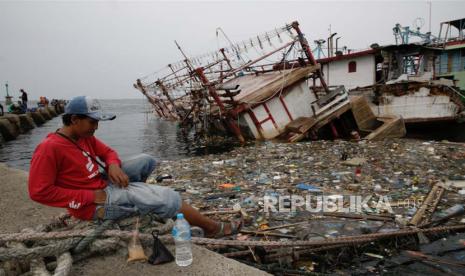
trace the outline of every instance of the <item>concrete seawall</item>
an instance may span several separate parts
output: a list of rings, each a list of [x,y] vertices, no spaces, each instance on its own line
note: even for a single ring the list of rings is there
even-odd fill
[[[34,122],[30,113],[26,114],[23,114],[19,115],[20,123],[20,128],[22,132],[23,133],[24,133],[34,128],[35,127]]]
[[[55,112],[55,108],[51,107],[47,107],[46,109],[48,112],[52,117],[56,117],[58,115],[56,111]]]
[[[7,141],[14,140],[20,133],[18,125],[10,120],[10,116],[6,115],[1,117],[0,118],[0,132],[4,140]],[[19,121],[19,116],[18,119]]]
[[[37,126],[41,126],[41,125],[64,112],[64,105],[60,105],[56,107],[49,107],[39,108],[35,111],[17,115],[8,113],[3,116],[0,116],[0,143],[6,141],[10,141],[15,139],[21,134],[26,133]]]
[[[71,275],[110,275],[114,276],[137,275],[237,275],[245,276],[248,275],[271,275],[260,270],[243,264],[234,260],[226,258],[221,255],[201,247],[193,245],[193,264],[187,267],[179,267],[173,262],[156,266],[146,263],[140,263],[126,264],[127,250],[121,249],[114,254],[103,256],[99,256],[93,257],[73,265],[71,271]],[[50,222],[53,217],[65,212],[65,209],[49,207],[36,203],[29,198],[28,189],[28,172],[11,168],[0,162],[0,175],[2,178],[2,182],[0,186],[0,209],[3,213],[0,217],[0,233],[6,233],[17,232],[27,227],[33,227],[39,224]],[[144,249],[148,257],[151,253],[151,249],[145,247]],[[168,249],[174,254],[174,246],[168,246]],[[1,262],[0,264],[0,276],[2,271]],[[23,274],[27,271],[21,271]]]
[[[46,120],[39,111],[34,111],[36,112],[32,112],[31,115],[35,124],[38,126],[39,126],[45,123],[46,121]]]
[[[47,120],[51,120],[53,118],[51,114],[49,112],[47,108],[40,108],[39,111],[42,116]]]

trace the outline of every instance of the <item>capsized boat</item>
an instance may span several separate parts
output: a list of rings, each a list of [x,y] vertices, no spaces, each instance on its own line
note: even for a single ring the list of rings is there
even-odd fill
[[[400,137],[406,134],[403,119],[397,116],[384,116],[378,119],[367,107],[367,102],[364,98],[350,99],[344,86],[329,87],[324,80],[320,65],[316,62],[309,45],[297,21],[287,25],[236,43],[231,42],[229,47],[194,57],[188,57],[178,45],[184,59],[169,65],[153,74],[137,80],[133,86],[142,93],[153,106],[155,114],[162,118],[177,121],[187,131],[193,130],[197,137],[207,137],[213,133],[232,134],[242,143],[247,139],[267,140],[276,139],[293,142],[306,138],[314,139],[329,138],[353,138],[380,139],[388,137]]]

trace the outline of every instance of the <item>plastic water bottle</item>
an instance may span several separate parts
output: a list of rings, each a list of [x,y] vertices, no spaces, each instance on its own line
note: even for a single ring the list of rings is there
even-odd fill
[[[184,218],[183,213],[177,214],[177,219],[174,225],[172,232],[175,242],[175,254],[176,264],[183,267],[191,264],[193,260],[191,244],[191,237],[190,226],[188,222]]]

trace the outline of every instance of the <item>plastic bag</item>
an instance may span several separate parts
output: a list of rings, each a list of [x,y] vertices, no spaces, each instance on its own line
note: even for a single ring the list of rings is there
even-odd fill
[[[128,257],[127,262],[143,261],[147,261],[147,259],[148,259],[140,242],[139,235],[139,218],[137,218],[135,229],[133,232],[133,235],[128,245]]]
[[[174,261],[174,257],[171,253],[165,246],[158,238],[158,234],[155,230],[152,234],[152,235],[154,239],[152,251],[152,255],[149,257],[148,262],[153,265],[161,264],[170,262]]]

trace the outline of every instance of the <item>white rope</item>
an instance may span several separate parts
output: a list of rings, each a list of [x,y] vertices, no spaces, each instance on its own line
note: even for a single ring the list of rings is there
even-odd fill
[[[73,259],[70,253],[68,252],[66,252],[62,254],[57,258],[57,266],[56,268],[53,276],[65,276],[69,275],[73,261]]]
[[[45,264],[42,258],[37,258],[39,259],[35,259],[31,260],[30,265],[30,269],[32,276],[51,276],[51,275],[46,268]]]

